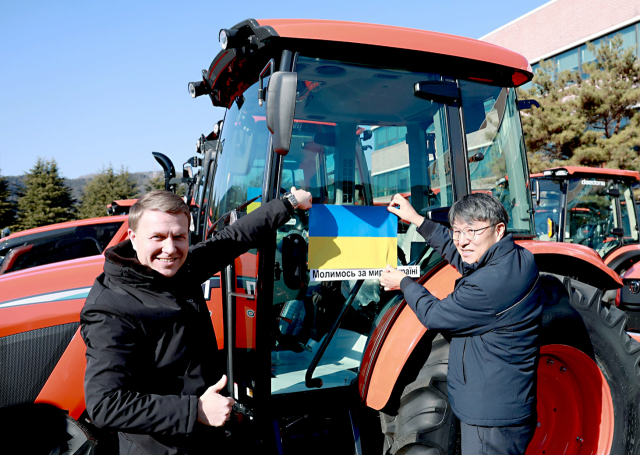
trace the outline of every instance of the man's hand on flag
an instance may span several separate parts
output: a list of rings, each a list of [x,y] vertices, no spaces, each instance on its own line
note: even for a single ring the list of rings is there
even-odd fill
[[[424,217],[420,216],[406,199],[399,194],[395,194],[389,204],[387,210],[402,219],[406,221],[414,224],[419,227],[424,221]]]
[[[400,282],[408,275],[394,268],[389,265],[387,265],[386,269],[384,269],[380,277],[380,283],[383,287],[385,291],[396,290],[400,290]]]

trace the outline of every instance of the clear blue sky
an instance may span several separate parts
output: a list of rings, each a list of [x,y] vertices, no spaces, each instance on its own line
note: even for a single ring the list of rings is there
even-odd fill
[[[544,4],[548,0],[451,0],[391,1],[325,0],[314,2],[279,0],[204,1],[174,2],[160,0],[58,1],[6,0],[0,3],[0,175],[21,175],[35,165],[37,157],[55,158],[64,177],[74,178],[97,172],[110,164],[117,169],[124,165],[131,172],[160,170],[150,151],[159,151],[168,155],[179,170],[184,161],[195,154],[195,143],[200,134],[209,134],[214,123],[222,117],[223,111],[213,107],[207,97],[191,99],[187,89],[188,82],[200,79],[202,69],[207,68],[219,50],[218,32],[247,18],[312,18],[369,22],[429,30],[477,38]]]

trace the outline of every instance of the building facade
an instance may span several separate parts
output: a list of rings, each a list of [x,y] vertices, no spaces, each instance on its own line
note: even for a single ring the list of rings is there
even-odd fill
[[[636,53],[640,58],[640,0],[553,0],[480,38],[481,40],[513,50],[525,56],[531,64],[535,72],[541,60],[552,60],[557,71],[570,70],[578,70],[584,64],[594,60],[595,56],[588,49],[586,43],[590,42],[598,46],[604,40],[609,39],[618,34],[622,36],[623,48],[636,47]]]

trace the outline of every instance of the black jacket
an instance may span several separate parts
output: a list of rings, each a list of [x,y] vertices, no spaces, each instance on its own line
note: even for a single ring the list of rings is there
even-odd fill
[[[542,295],[538,277],[539,273],[532,254],[514,243],[512,235],[507,235],[488,250],[477,263],[469,264],[463,262],[446,228],[427,219],[417,230],[428,243],[462,274],[450,295],[440,301],[422,286],[407,278],[402,279],[401,287],[407,302],[422,323],[430,330],[439,330],[451,335],[448,380],[448,392],[453,412],[464,423],[483,426],[502,426],[524,424],[535,412],[535,377],[539,355],[537,340],[541,323]]]
[[[220,439],[221,429],[208,427],[197,422],[198,397],[219,380],[224,372],[224,366],[218,350],[211,320],[203,295],[201,283],[233,261],[236,257],[256,245],[290,218],[289,210],[282,201],[276,200],[264,205],[225,229],[215,234],[214,238],[191,247],[185,262],[173,278],[167,278],[139,263],[130,241],[125,241],[106,251],[105,271],[97,278],[81,313],[81,333],[86,345],[85,398],[88,414],[96,425],[119,431],[120,452],[130,454],[190,454],[212,449]]]

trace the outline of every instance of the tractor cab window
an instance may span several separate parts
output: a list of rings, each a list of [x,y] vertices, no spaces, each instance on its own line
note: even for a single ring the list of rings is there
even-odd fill
[[[528,184],[528,171],[525,159],[525,148],[519,114],[517,107],[515,89],[497,87],[469,81],[460,81],[468,157],[471,191],[492,194],[501,201],[509,215],[508,232],[520,234],[533,234],[533,223]]]
[[[452,206],[453,198],[447,111],[444,105],[414,96],[413,87],[418,81],[441,80],[441,75],[377,68],[301,56],[297,60],[298,85],[295,116],[290,152],[281,160],[280,186],[288,189],[293,186],[311,191],[314,205],[371,206],[386,207],[394,194],[399,193],[409,199],[418,212]],[[313,281],[306,269],[298,280],[292,280],[283,273],[274,283],[272,342],[272,372],[271,389],[273,395],[310,390],[305,383],[305,376],[316,355],[326,347],[311,377],[323,380],[323,388],[346,386],[355,380],[369,334],[377,322],[380,311],[401,301],[390,293],[381,296],[378,280]],[[422,267],[431,267],[439,260],[413,227],[398,219],[398,266],[414,262]],[[276,262],[282,266],[288,259],[287,252],[294,238],[308,241],[309,221],[307,212],[301,212],[277,232]]]
[[[122,221],[109,223],[100,223],[64,228],[13,238],[0,243],[0,274],[7,273],[53,263],[98,255],[102,254],[105,249],[122,225]]]
[[[617,210],[615,198],[610,194],[609,190],[617,188],[617,184],[607,179],[587,179],[575,178],[568,181],[567,196],[567,220],[565,224],[565,240],[574,243],[582,244],[594,249],[602,256],[606,255],[609,251],[620,245],[620,238],[612,234],[612,229],[618,226],[617,219]]]
[[[620,207],[622,222],[622,227],[624,231],[624,243],[639,243],[639,231],[637,211],[633,191],[630,185],[626,183],[619,184],[620,196]]]
[[[265,163],[269,142],[269,132],[266,126],[265,107],[259,106],[257,90],[259,84],[255,84],[240,96],[227,111],[219,144],[212,187],[206,192],[205,197],[210,198],[210,207],[207,214],[209,218],[208,224],[213,223],[226,213],[242,205],[247,201],[261,196]],[[252,210],[255,206],[250,204],[239,209],[240,215]],[[255,199],[255,204],[259,204],[261,200]],[[219,229],[223,227],[225,223],[220,223]]]
[[[561,181],[557,180],[538,179],[538,185],[540,193],[539,198],[539,203],[535,207],[535,230],[538,240],[549,241],[557,241],[558,235],[557,231],[562,209],[561,206]]]

